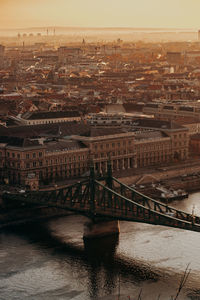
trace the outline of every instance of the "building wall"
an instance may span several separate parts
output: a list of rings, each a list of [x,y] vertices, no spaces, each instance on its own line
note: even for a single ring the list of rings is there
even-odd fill
[[[181,117],[189,118],[193,118],[196,120],[200,120],[200,109],[194,107],[192,111],[182,110],[181,110],[179,106],[170,104],[170,107],[172,107],[172,109],[165,109],[166,104],[156,104],[158,105],[154,107],[146,106],[143,109],[143,113],[154,115],[156,119],[160,119],[173,120],[178,119]]]
[[[137,165],[138,167],[142,167],[164,163],[172,161],[172,154],[171,139],[169,138],[165,138],[161,139],[157,139],[148,141],[137,141],[135,145],[136,149]]]
[[[81,119],[81,117],[68,117],[66,118],[60,118],[48,119],[44,119],[28,120],[22,119],[22,122],[26,124],[27,125],[32,125],[43,124],[47,124],[58,123],[65,122],[80,121]]]
[[[23,148],[4,145],[0,145],[0,181],[9,181],[9,184],[20,184],[24,185],[29,174],[34,174],[41,184],[46,184],[66,179],[79,177],[89,171],[90,162],[93,161],[97,173],[103,173],[107,171],[107,163],[110,159],[113,171],[135,168],[145,167],[174,161],[175,160],[185,160],[188,156],[188,137],[185,132],[173,132],[166,137],[151,139],[145,139],[139,140],[135,139],[133,131],[128,133],[114,134],[109,136],[97,137],[88,137],[72,136],[73,139],[82,141],[86,147],[73,150],[55,150],[45,145],[40,145],[36,147]]]

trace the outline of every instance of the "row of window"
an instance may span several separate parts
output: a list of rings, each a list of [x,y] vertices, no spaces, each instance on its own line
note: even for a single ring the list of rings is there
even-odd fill
[[[69,163],[71,162],[84,160],[89,158],[88,157],[87,155],[80,155],[78,156],[57,158],[48,160],[46,160],[46,165],[51,165],[61,163],[65,163],[69,162]]]
[[[39,166],[43,166],[43,162],[41,161],[37,162],[35,161],[31,163],[26,163],[26,168],[36,167]]]
[[[76,120],[80,118],[76,118],[72,117],[73,118],[60,119],[46,120],[30,121],[26,122],[30,125],[43,124],[50,124],[55,123],[68,122],[72,120]]]
[[[174,135],[174,139],[179,138],[184,138],[182,137],[186,138],[186,133],[182,134],[181,133],[179,134],[175,135],[177,134]]]
[[[106,158],[110,156],[112,157],[121,155],[125,155],[129,153],[133,153],[134,152],[130,149],[128,150],[124,150],[112,152],[104,153],[98,153],[94,155],[94,157],[95,159],[100,158]]]
[[[186,141],[182,142],[176,142],[175,141],[174,146],[181,146],[186,145]]]
[[[21,157],[20,153],[17,153],[17,154],[13,152],[11,153],[12,152],[7,152],[7,157],[17,158],[20,159]],[[37,157],[37,152],[36,154],[35,152],[31,154],[29,153],[26,154],[26,159],[35,158]],[[42,157],[42,152],[39,152],[38,155],[40,157]]]
[[[143,144],[139,146],[136,146],[136,150],[139,151],[143,150],[142,151],[142,152],[146,150],[148,151],[153,150],[170,149],[171,147],[171,145],[169,144],[159,143],[159,144],[143,145]]]
[[[122,145],[124,146],[133,144],[132,143],[132,142],[130,139],[127,143],[127,141],[119,142],[114,142],[110,144],[106,143],[107,144],[94,144],[93,146],[95,150],[100,149],[106,149],[113,148],[117,146],[117,147],[121,147]]]

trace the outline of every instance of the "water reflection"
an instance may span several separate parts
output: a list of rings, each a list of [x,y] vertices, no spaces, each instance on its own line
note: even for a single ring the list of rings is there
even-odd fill
[[[130,283],[137,286],[139,282],[146,280],[154,280],[159,277],[147,267],[132,259],[121,257],[117,252],[119,241],[119,236],[117,235],[94,240],[85,240],[83,244],[82,236],[79,236],[79,240],[77,243],[77,237],[72,235],[65,236],[66,229],[66,225],[70,223],[74,224],[73,219],[78,216],[72,216],[69,218],[63,218],[59,221],[63,224],[62,231],[59,226],[59,237],[51,228],[48,223],[40,223],[24,226],[20,226],[5,231],[5,235],[8,241],[8,235],[11,242],[13,241],[12,249],[8,249],[9,245],[4,242],[4,250],[8,252],[10,258],[4,261],[4,266],[1,265],[6,272],[2,275],[4,279],[8,277],[11,284],[13,275],[20,275],[16,283],[16,277],[13,283],[13,290],[22,284],[27,293],[29,293],[29,284],[27,284],[27,291],[24,285],[26,273],[34,268],[33,280],[36,286],[38,285],[45,297],[47,296],[46,285],[46,277],[48,277],[50,271],[52,277],[51,281],[55,279],[54,284],[50,283],[56,292],[59,288],[60,281],[64,280],[68,284],[74,286],[72,291],[81,292],[79,289],[84,289],[86,295],[82,295],[82,299],[89,299],[93,300],[106,295],[112,295],[117,293],[119,277],[121,277],[122,281]],[[20,300],[26,298],[19,292]],[[41,279],[41,271],[45,277]],[[57,278],[58,275],[62,277],[62,280]],[[70,277],[72,273],[74,277]],[[76,284],[73,283],[76,279]],[[13,256],[15,252],[15,259]]]
[[[89,281],[90,285],[88,289],[90,291],[90,295],[91,299],[95,299],[99,294],[99,290],[103,287],[104,291],[108,294],[112,294],[115,288],[116,284],[116,276],[117,274],[114,269],[115,256],[117,247],[119,242],[119,235],[112,235],[114,236],[103,237],[105,238],[93,239],[92,240],[88,239],[84,240],[84,247],[86,256],[90,266],[88,274]],[[104,276],[101,276],[102,272],[102,269],[104,269]],[[98,285],[101,281],[101,286]]]
[[[121,234],[96,240],[87,240],[83,242],[83,229],[86,218],[77,215],[59,218],[48,222],[37,223],[30,225],[23,225],[7,230],[0,234],[0,299],[11,299],[30,300],[47,299],[54,300],[63,299],[89,300],[109,299],[108,295],[116,295],[112,298],[117,299],[120,277],[121,293],[128,299],[129,294],[133,299],[138,296],[140,289],[143,289],[142,300],[155,300],[161,293],[161,299],[169,300],[169,295],[174,295],[178,285],[181,275],[184,271],[187,264],[191,262],[192,271],[186,289],[199,289],[199,277],[200,265],[199,259],[200,237],[199,233],[180,230],[164,227],[135,223],[121,222]],[[193,194],[190,198],[180,202],[173,203],[172,205],[185,210],[191,211],[191,207],[195,205],[196,212],[200,215],[199,210],[199,194]],[[185,294],[181,299],[190,299],[185,295],[189,292],[185,290]]]

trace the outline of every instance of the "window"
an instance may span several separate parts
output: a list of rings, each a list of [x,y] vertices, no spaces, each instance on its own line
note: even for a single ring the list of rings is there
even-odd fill
[[[20,158],[20,154],[17,154],[17,158]]]
[[[9,151],[8,153],[7,151],[7,157],[11,156],[10,155]]]
[[[29,154],[26,154],[26,159],[29,159]]]
[[[36,153],[33,153],[33,158],[36,158]]]
[[[36,167],[36,162],[33,162],[33,167]]]
[[[42,152],[39,152],[39,157],[42,157]]]
[[[39,164],[41,167],[43,165],[42,161],[40,161]]]
[[[12,157],[15,158],[15,153],[12,153]]]
[[[26,163],[26,168],[30,168],[30,164],[28,163]]]

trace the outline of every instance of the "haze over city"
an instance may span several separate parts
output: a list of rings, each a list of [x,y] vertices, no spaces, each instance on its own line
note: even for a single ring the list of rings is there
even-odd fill
[[[200,263],[199,259],[200,237],[200,35],[200,0],[8,0],[0,0],[0,253],[0,299],[97,300],[125,299],[158,300],[200,300]]]
[[[134,0],[103,0],[99,1],[85,0],[29,0],[0,0],[0,28],[13,28],[45,26],[72,26],[95,27],[133,27],[178,28],[199,28],[199,20],[200,2],[197,0],[187,1],[189,0],[154,0],[150,1],[146,0],[142,0],[138,1]]]

